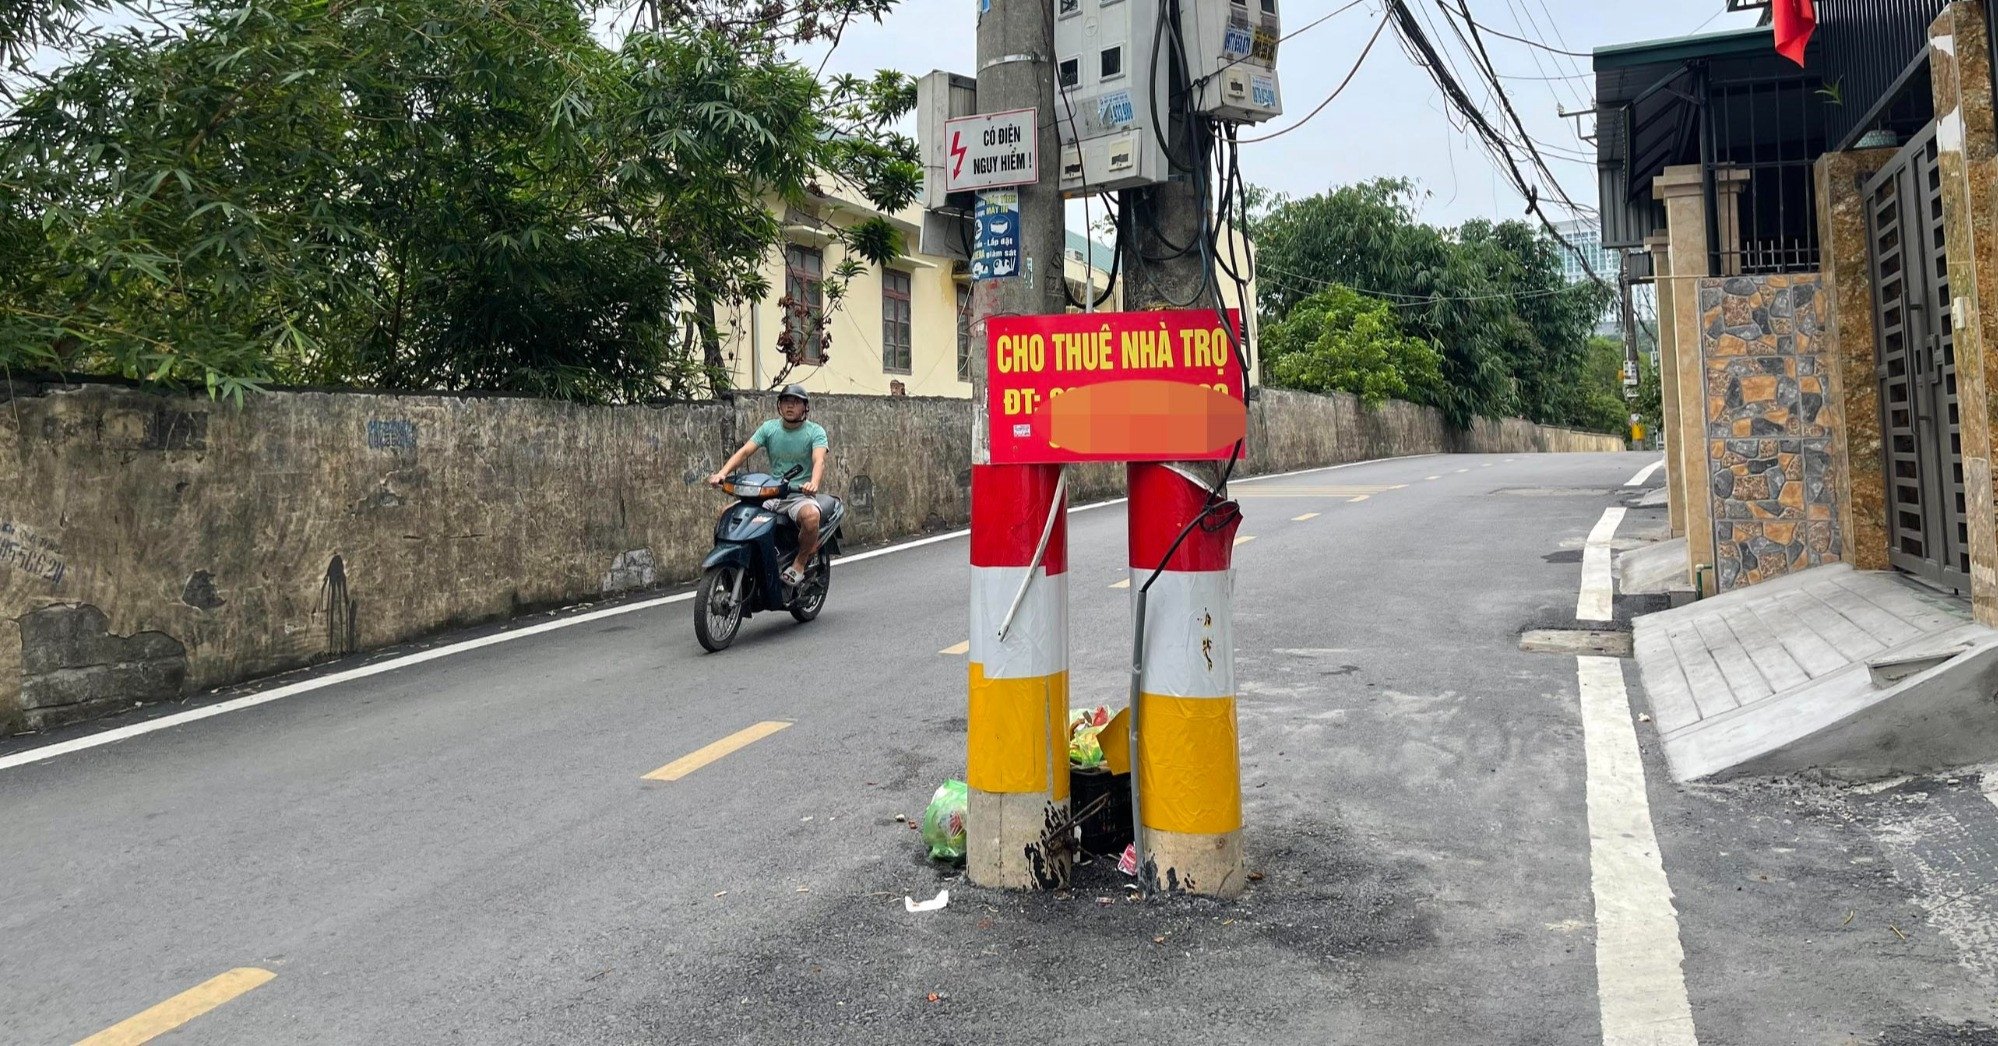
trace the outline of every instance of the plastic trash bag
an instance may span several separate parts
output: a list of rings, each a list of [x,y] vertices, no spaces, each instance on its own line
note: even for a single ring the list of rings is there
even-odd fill
[[[1104,754],[1099,738],[1100,731],[1108,724],[1111,717],[1107,707],[1072,709],[1069,714],[1069,760],[1072,765],[1085,768],[1093,768],[1104,764]]]
[[[931,859],[956,861],[964,859],[966,851],[966,836],[965,823],[968,798],[966,782],[959,780],[947,780],[936,790],[923,816],[921,831]]]

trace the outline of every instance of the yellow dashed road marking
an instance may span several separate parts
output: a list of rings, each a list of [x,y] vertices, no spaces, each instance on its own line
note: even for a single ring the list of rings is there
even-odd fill
[[[939,651],[939,655],[947,655],[954,656],[967,654],[970,647],[969,640],[964,641]]]
[[[1307,521],[1318,517],[1321,513],[1311,512],[1293,518],[1292,521],[1299,522]]]
[[[275,974],[264,969],[246,967],[230,970],[81,1041],[77,1046],[134,1046],[148,1042],[273,979]]]
[[[739,731],[676,760],[644,776],[644,780],[675,781],[752,743],[782,730],[793,724],[788,721],[765,721]]]
[[[1291,486],[1246,488],[1231,490],[1231,495],[1238,499],[1259,498],[1347,497],[1364,494],[1370,495],[1403,488],[1405,484],[1390,485]]]
[[[1129,589],[1131,586],[1131,580],[1127,577],[1111,584],[1108,588],[1115,589]]]
[[[1233,544],[1238,547],[1254,540],[1255,536],[1245,535],[1236,537]]]
[[[1442,477],[1439,475],[1431,475],[1424,478],[1429,481],[1435,481],[1440,479]]]
[[[1365,495],[1358,496],[1348,499],[1348,503],[1356,503],[1368,500],[1369,496]]]

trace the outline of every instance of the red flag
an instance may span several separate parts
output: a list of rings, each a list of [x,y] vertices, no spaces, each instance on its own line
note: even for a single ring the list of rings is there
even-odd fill
[[[1775,46],[1777,51],[1801,67],[1805,65],[1805,52],[1810,38],[1817,23],[1814,0],[1771,0]]]

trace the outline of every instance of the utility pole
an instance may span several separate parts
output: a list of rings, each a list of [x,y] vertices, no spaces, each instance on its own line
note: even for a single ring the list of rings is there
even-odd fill
[[[985,350],[970,358],[973,413],[970,651],[967,728],[967,871],[972,882],[993,888],[1042,889],[1066,885],[1072,866],[1068,822],[1067,706],[1068,688],[1065,498],[1060,465],[992,465]],[[1017,193],[1018,265],[1007,274],[974,281],[971,320],[975,345],[986,343],[986,322],[993,317],[1061,313],[1064,305],[1064,207],[1059,191],[1052,0],[980,0],[977,29],[977,108],[981,114],[1034,109],[1038,182],[980,195],[981,211]]]
[[[1231,590],[1233,540],[1239,514],[1207,511],[1221,482],[1223,462],[1131,463],[1129,476],[1129,539],[1134,607],[1141,631],[1132,714],[1138,732],[1133,753],[1139,874],[1147,889],[1234,897],[1246,886],[1241,839],[1241,793],[1236,729]],[[1214,142],[1204,121],[1182,117],[1189,93],[1177,61],[1171,61],[1168,110],[1153,117],[1165,124],[1173,175],[1164,183],[1123,191],[1121,245],[1127,309],[1211,308],[1217,304],[1210,284],[1209,171]],[[1178,3],[1167,0],[1167,20],[1178,25]],[[1186,538],[1166,556],[1183,530]]]

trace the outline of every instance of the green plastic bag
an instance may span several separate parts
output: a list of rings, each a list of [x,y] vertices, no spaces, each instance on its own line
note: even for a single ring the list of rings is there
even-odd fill
[[[1106,707],[1071,709],[1069,713],[1069,760],[1071,765],[1086,768],[1094,768],[1104,763],[1104,754],[1101,747],[1099,735],[1110,719],[1110,713]]]
[[[932,860],[962,861],[966,852],[966,837],[965,822],[968,799],[966,782],[959,780],[948,780],[937,789],[923,815],[921,832]]]

